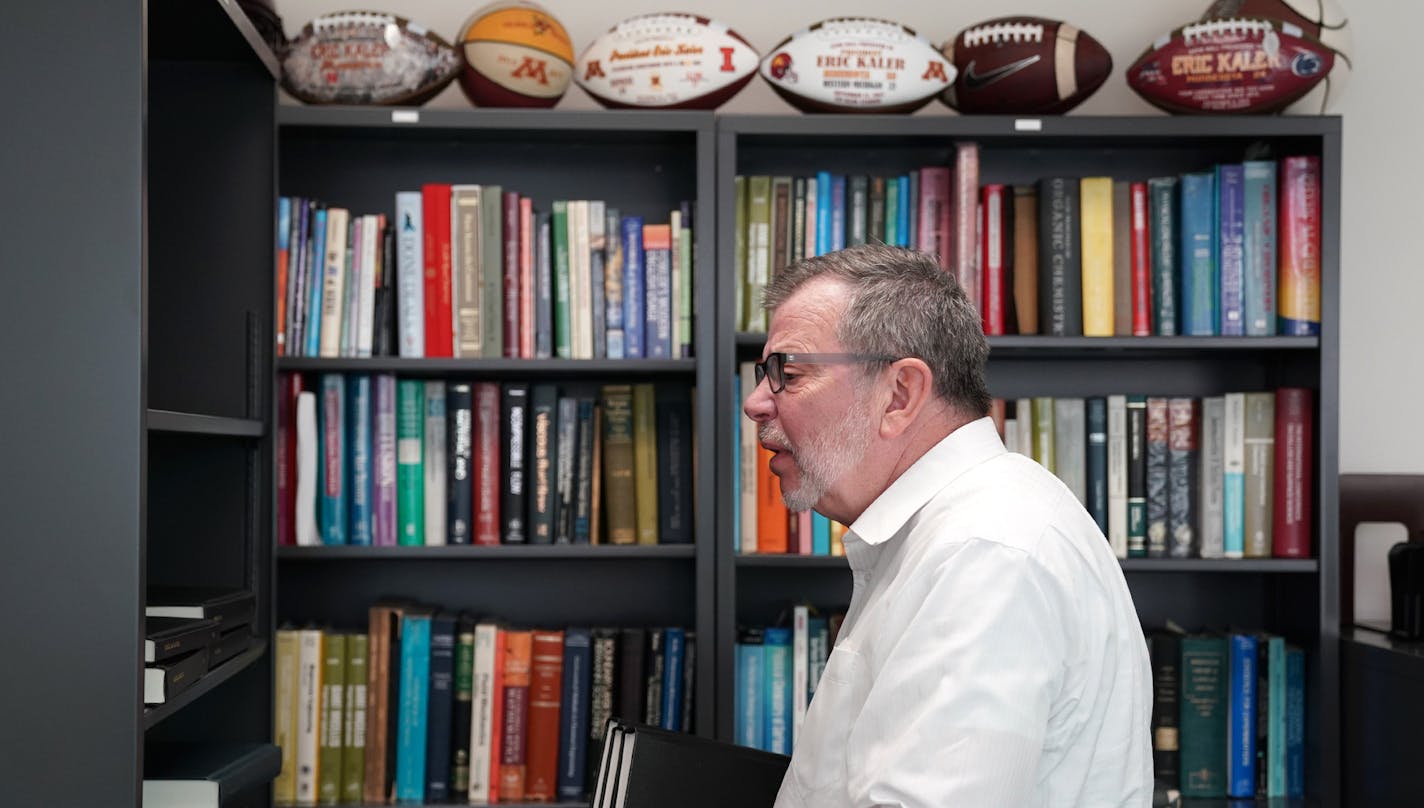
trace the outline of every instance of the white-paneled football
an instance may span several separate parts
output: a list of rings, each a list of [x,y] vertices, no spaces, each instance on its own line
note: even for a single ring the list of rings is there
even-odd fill
[[[660,13],[634,17],[621,22],[591,43],[577,60],[574,80],[600,103],[609,108],[715,109],[742,89],[755,74],[759,55],[744,38],[723,24],[694,14]]]
[[[869,18],[833,18],[817,23],[786,38],[761,61],[760,73],[783,98],[802,111],[888,113],[916,110],[953,83],[956,74],[953,65],[927,40],[899,23]]]

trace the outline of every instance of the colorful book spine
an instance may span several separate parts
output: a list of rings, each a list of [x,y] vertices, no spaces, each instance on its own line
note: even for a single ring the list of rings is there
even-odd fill
[[[373,460],[372,481],[372,543],[377,546],[392,546],[398,544],[397,495],[397,383],[394,374],[375,374],[373,378],[372,454]]]
[[[1245,535],[1246,493],[1245,470],[1246,447],[1245,440],[1246,416],[1246,395],[1242,393],[1227,393],[1224,398],[1223,454],[1223,555],[1227,558],[1242,558],[1245,550]]]
[[[1134,336],[1149,336],[1153,334],[1153,317],[1151,227],[1148,184],[1143,182],[1133,182],[1128,185],[1129,264],[1131,321],[1130,333]]]
[[[1245,498],[1243,524],[1245,557],[1270,557],[1272,553],[1272,538],[1275,502],[1275,485],[1276,395],[1270,392],[1245,394],[1244,461]]]
[[[592,683],[593,652],[592,648],[593,634],[588,628],[571,628],[564,631],[562,698],[559,722],[557,797],[560,801],[577,801],[583,797],[586,777],[590,731],[590,706]]]
[[[527,777],[528,706],[531,677],[533,635],[531,631],[508,630],[504,632],[505,642],[502,709],[503,715],[500,761],[499,798],[500,802],[520,802],[524,800]]]
[[[430,613],[408,612],[401,618],[400,641],[400,674],[398,731],[396,739],[395,794],[398,800],[422,803],[425,797],[426,754],[431,638],[431,617]]]
[[[658,482],[659,481],[655,389],[651,382],[632,385],[632,406],[633,476],[636,510],[636,527],[637,543],[641,545],[656,545],[660,542],[659,531]]]
[[[744,629],[739,630],[735,653],[735,701],[734,738],[738,744],[756,749],[766,749],[765,720],[765,658],[763,633],[761,629]]]
[[[534,630],[531,635],[531,658],[528,700],[525,798],[530,801],[552,802],[556,796],[559,770],[560,714],[562,706],[564,632],[560,630]]]
[[[446,517],[448,508],[447,495],[448,486],[446,452],[446,383],[442,380],[429,380],[424,383],[424,424],[422,456],[424,507],[424,544],[434,546],[447,544]]]
[[[1275,400],[1275,422],[1274,499],[1272,540],[1274,556],[1280,558],[1309,558],[1311,544],[1313,417],[1313,395],[1311,389],[1291,387],[1277,389]]]
[[[1184,797],[1214,798],[1226,796],[1228,681],[1227,643],[1225,638],[1212,636],[1189,636],[1181,638],[1180,786]]]
[[[1147,497],[1147,399],[1143,396],[1128,396],[1125,401],[1127,444],[1127,556],[1131,558],[1146,557],[1148,516]]]
[[[819,171],[816,177],[816,186],[817,190],[815,214],[815,249],[813,255],[822,255],[831,250],[831,174],[827,171]]]
[[[501,422],[502,392],[499,382],[478,382],[473,385],[472,422],[472,467],[473,509],[472,540],[474,544],[493,546],[501,542],[501,462],[502,427]],[[510,441],[517,435],[522,438],[522,430],[515,432],[511,424]]]
[[[425,503],[423,465],[424,435],[424,383],[417,379],[402,379],[397,382],[396,455],[397,459],[396,484],[397,514],[399,531],[398,544],[406,546],[418,546],[425,544],[425,528],[424,523]]]
[[[1181,267],[1180,289],[1182,334],[1190,336],[1211,336],[1218,334],[1218,278],[1215,247],[1217,223],[1214,214],[1216,206],[1215,175],[1210,172],[1182,174],[1180,181],[1180,245]]]
[[[1168,476],[1169,498],[1167,554],[1173,558],[1199,557],[1200,551],[1197,529],[1198,511],[1197,507],[1200,449],[1199,441],[1200,419],[1200,407],[1197,398],[1175,397],[1168,401]]]
[[[673,332],[671,242],[671,233],[669,225],[644,225],[643,230],[645,293],[644,357],[658,359],[673,358],[672,336]]]
[[[1151,257],[1153,335],[1172,336],[1181,332],[1178,326],[1178,278],[1180,258],[1177,254],[1179,245],[1177,233],[1178,222],[1177,177],[1159,177],[1148,180],[1149,216],[1149,237]]]
[[[1114,264],[1112,179],[1108,177],[1087,177],[1080,181],[1081,268],[1082,277],[1083,336],[1112,336],[1115,330],[1114,291]]]
[[[1279,271],[1279,298],[1278,329],[1281,334],[1291,336],[1318,336],[1320,332],[1321,302],[1321,178],[1319,158],[1315,156],[1292,156],[1282,159],[1280,167]]]
[[[661,724],[662,728],[672,731],[678,731],[682,728],[683,678],[686,650],[686,634],[683,628],[670,627],[665,630],[664,641],[664,685],[662,689]]]
[[[792,751],[792,718],[791,665],[792,635],[790,627],[767,627],[763,634],[765,659],[764,664],[765,727],[764,731],[765,749],[778,754],[790,755]]]
[[[347,444],[349,448],[349,463],[347,481],[347,491],[349,498],[349,520],[347,532],[348,544],[366,546],[373,544],[372,521],[372,450],[371,415],[372,393],[371,376],[364,374],[352,374],[347,377]]]
[[[430,619],[429,656],[429,679],[426,714],[425,798],[432,803],[448,802],[450,795],[452,714],[454,705],[454,673],[456,634],[456,616],[442,611]]]
[[[622,225],[624,332],[626,358],[642,358],[646,356],[645,347],[645,288],[643,234],[644,225],[641,217],[628,216],[623,219]]]
[[[343,374],[329,373],[321,375],[322,404],[321,413],[322,461],[320,469],[321,485],[320,515],[322,540],[325,545],[342,545],[347,543],[346,531],[348,515],[346,489],[345,404],[346,394]]]
[[[604,272],[603,281],[604,287],[606,355],[608,359],[621,359],[625,357],[623,266],[624,258],[621,234],[621,215],[617,208],[605,208],[604,238],[605,242]]]
[[[550,232],[551,263],[553,298],[552,319],[554,356],[560,358],[574,358],[573,347],[573,315],[572,311],[569,245],[569,202],[565,200],[555,200],[552,205]]]
[[[1219,275],[1219,333],[1224,336],[1240,336],[1245,334],[1244,301],[1245,264],[1244,259],[1245,202],[1244,173],[1242,164],[1221,164],[1216,167],[1218,244],[1217,251],[1217,263]]]
[[[452,381],[447,388],[446,410],[448,422],[446,431],[447,489],[447,543],[454,545],[470,544],[473,510],[471,478],[472,444],[472,396],[470,383]]]
[[[1264,160],[1243,162],[1243,290],[1245,334],[1249,336],[1270,336],[1276,333],[1277,271],[1277,171],[1275,162]]]
[[[318,789],[317,802],[324,805],[334,805],[341,801],[342,784],[343,738],[346,684],[347,634],[326,632],[323,645],[323,669],[320,705],[320,739],[317,774]]]
[[[453,357],[453,298],[451,240],[451,211],[452,185],[443,183],[430,183],[422,186],[422,259],[424,267],[424,286],[423,290],[425,347],[424,357]]]
[[[1227,797],[1248,798],[1255,796],[1256,782],[1255,768],[1256,764],[1257,702],[1256,696],[1257,680],[1257,639],[1252,635],[1232,634],[1229,639],[1228,689],[1227,776]]]

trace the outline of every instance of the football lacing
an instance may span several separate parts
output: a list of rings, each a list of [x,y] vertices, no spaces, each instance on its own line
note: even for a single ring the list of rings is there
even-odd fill
[[[816,32],[823,38],[837,36],[854,35],[858,36],[869,35],[890,39],[902,40],[910,38],[907,32],[899,26],[884,22],[870,19],[859,19],[844,18],[825,21]]]
[[[1255,19],[1227,18],[1211,20],[1186,26],[1182,30],[1183,39],[1188,44],[1194,44],[1194,40],[1214,39],[1226,35],[1253,37],[1263,36],[1274,28],[1268,20]]]
[[[1042,42],[1044,34],[1044,26],[1036,23],[997,23],[968,29],[964,34],[964,42],[967,47],[975,47],[980,45],[1001,42]]]
[[[696,18],[692,15],[660,14],[655,14],[637,17],[619,26],[621,35],[628,36],[632,31],[639,35],[646,34],[688,34],[697,29]]]
[[[395,19],[393,15],[377,12],[340,12],[319,18],[313,21],[313,31],[319,34],[329,34],[337,30],[371,26],[384,26],[394,23]]]

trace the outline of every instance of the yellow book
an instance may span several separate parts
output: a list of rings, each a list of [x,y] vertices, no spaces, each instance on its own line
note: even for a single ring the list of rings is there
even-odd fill
[[[1114,328],[1113,193],[1111,177],[1089,177],[1081,179],[1080,194],[1081,245],[1081,262],[1083,301],[1083,332],[1085,336],[1113,336]]]
[[[637,543],[636,500],[636,486],[634,470],[634,425],[631,386],[624,384],[603,386],[602,450],[603,488],[608,543],[620,545]]]
[[[274,718],[274,744],[280,748],[282,761],[281,770],[273,782],[273,800],[277,803],[294,803],[296,799],[296,764],[298,661],[299,648],[298,633],[295,629],[279,629],[275,633]]]
[[[658,528],[657,487],[658,483],[655,399],[653,383],[633,384],[633,469],[636,509],[637,545],[656,545],[658,541]]]

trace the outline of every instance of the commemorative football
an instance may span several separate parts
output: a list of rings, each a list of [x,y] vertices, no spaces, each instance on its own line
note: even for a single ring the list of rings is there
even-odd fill
[[[1106,49],[1092,36],[1069,23],[1034,17],[1006,17],[982,22],[961,31],[943,46],[944,56],[954,64],[957,76],[940,97],[949,106],[963,113],[1012,114],[1055,114],[1067,112],[1095,92],[1111,74],[1112,60]]]
[[[758,54],[746,40],[722,23],[701,16],[679,13],[662,13],[637,16],[623,21],[595,39],[582,53],[575,64],[575,81],[598,102],[609,108],[694,109],[703,110],[715,109],[737,93],[755,76]]]
[[[1214,0],[1203,16],[1203,20],[1234,17],[1253,17],[1275,19],[1296,26],[1335,52],[1330,71],[1312,90],[1285,108],[1286,113],[1317,114],[1330,111],[1342,95],[1350,74],[1353,49],[1353,38],[1348,19],[1335,0]]]
[[[461,64],[455,50],[437,34],[408,19],[381,12],[353,11],[322,15],[308,23],[288,46],[283,58],[282,85],[291,95],[309,104],[410,105],[422,104],[445,88],[455,77]]]
[[[797,108],[809,112],[903,113],[918,109],[952,84],[956,74],[955,67],[928,41],[900,23],[868,18],[836,18],[821,21],[784,39],[763,58],[759,72],[780,96]]]

